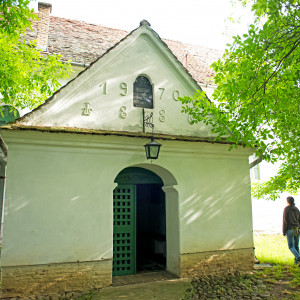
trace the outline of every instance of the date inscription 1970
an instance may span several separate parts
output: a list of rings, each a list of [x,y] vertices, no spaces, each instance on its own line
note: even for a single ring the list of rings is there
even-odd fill
[[[154,90],[152,85],[149,79],[145,76],[138,76],[134,83],[133,88],[133,103],[134,107],[153,108],[153,94]],[[164,100],[167,96],[178,102],[178,97],[180,97],[180,94],[178,90],[173,90],[169,96],[165,88],[159,86],[157,96],[159,100]],[[121,82],[119,86],[120,90],[120,96],[127,96],[129,88],[126,82]],[[99,83],[99,86],[103,95],[108,95],[108,85],[107,81]]]

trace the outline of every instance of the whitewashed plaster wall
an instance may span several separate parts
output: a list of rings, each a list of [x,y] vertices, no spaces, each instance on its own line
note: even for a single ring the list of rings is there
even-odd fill
[[[188,116],[181,113],[181,102],[177,100],[179,96],[192,95],[199,87],[152,30],[145,25],[134,32],[119,45],[111,50],[84,72],[54,95],[53,99],[23,118],[19,123],[23,125],[28,125],[58,127],[70,127],[133,132],[142,132],[143,127],[142,108],[133,106],[133,83],[139,75],[148,76],[153,86],[154,109],[146,109],[147,113],[153,112],[153,118],[156,133],[196,136],[206,137],[210,135],[209,127],[199,124],[190,124]]]
[[[165,170],[172,175],[177,183],[171,193],[178,195],[178,202],[174,201],[173,206],[167,203],[167,223],[179,227],[178,234],[167,234],[167,246],[177,247],[180,254],[217,250],[249,248],[253,247],[252,234],[252,222],[248,157],[252,152],[242,148],[228,152],[228,145],[184,141],[158,140],[163,144],[158,161],[151,163],[146,160],[143,145],[150,140],[142,138],[41,132],[25,130],[2,130],[1,134],[8,148],[7,179],[3,244],[1,261],[2,266],[23,265],[112,259],[113,201],[114,179],[122,169],[132,166],[143,166],[158,170]],[[191,95],[199,87],[186,72],[153,31],[148,26],[142,26],[79,76],[54,95],[51,100],[16,122],[23,126],[56,127],[71,127],[112,131],[142,132],[142,109],[133,106],[133,84],[138,75],[147,75],[153,85],[154,108],[146,113],[153,112],[154,133],[180,136],[201,137],[211,136],[209,128],[199,124],[191,125],[187,116],[181,113],[181,103],[176,101],[178,96]],[[164,182],[168,190],[170,183]],[[163,180],[168,181],[161,172]]]
[[[114,179],[121,170],[127,167],[151,163],[146,160],[143,145],[149,140],[138,138],[99,136],[23,131],[3,130],[2,134],[8,146],[9,151],[8,160],[5,214],[5,226],[2,253],[2,266],[54,263],[98,260],[112,258],[113,220],[113,190],[115,186]],[[253,248],[252,233],[252,222],[248,160],[249,150],[240,149],[229,152],[226,145],[203,143],[171,141],[160,141],[162,145],[160,156],[152,165],[157,165],[171,173],[178,183],[173,187],[178,191],[179,207],[179,220],[172,220],[179,225],[179,245],[180,253],[192,253],[210,250]]]

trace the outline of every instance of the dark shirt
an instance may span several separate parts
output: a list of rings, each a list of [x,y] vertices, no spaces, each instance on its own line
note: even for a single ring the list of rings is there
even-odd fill
[[[289,205],[285,207],[283,214],[283,235],[286,235],[287,230],[298,228],[300,227],[300,214],[299,209],[295,206],[293,206]]]

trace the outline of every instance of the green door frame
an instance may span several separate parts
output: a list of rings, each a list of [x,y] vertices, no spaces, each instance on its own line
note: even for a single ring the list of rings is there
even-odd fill
[[[121,184],[116,187],[114,191],[113,202],[113,272],[112,276],[135,274],[136,272],[136,185],[125,185]]]

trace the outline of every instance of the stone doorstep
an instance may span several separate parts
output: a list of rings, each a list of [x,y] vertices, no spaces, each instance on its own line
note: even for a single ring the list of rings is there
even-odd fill
[[[117,276],[113,277],[112,282],[112,286],[116,287],[117,286],[127,285],[144,283],[157,281],[161,281],[174,279],[178,279],[178,276],[176,276],[166,271],[156,271],[158,272],[137,273],[137,274],[121,276]]]
[[[191,278],[178,278],[176,279],[171,279],[159,281],[155,281],[143,283],[138,283],[119,286],[113,286],[101,289],[101,291],[96,293],[92,298],[92,300],[107,300],[122,299],[139,300],[143,299],[148,300],[154,299],[165,300],[178,300],[183,298],[186,291],[191,281]]]
[[[103,300],[124,299],[137,300],[146,299],[173,300],[182,299],[188,286],[192,279],[190,278],[176,278],[174,275],[167,272],[153,272],[147,273],[114,277],[112,286],[102,289],[93,296],[91,300]],[[254,270],[269,268],[273,266],[267,264],[258,264],[253,266]]]

